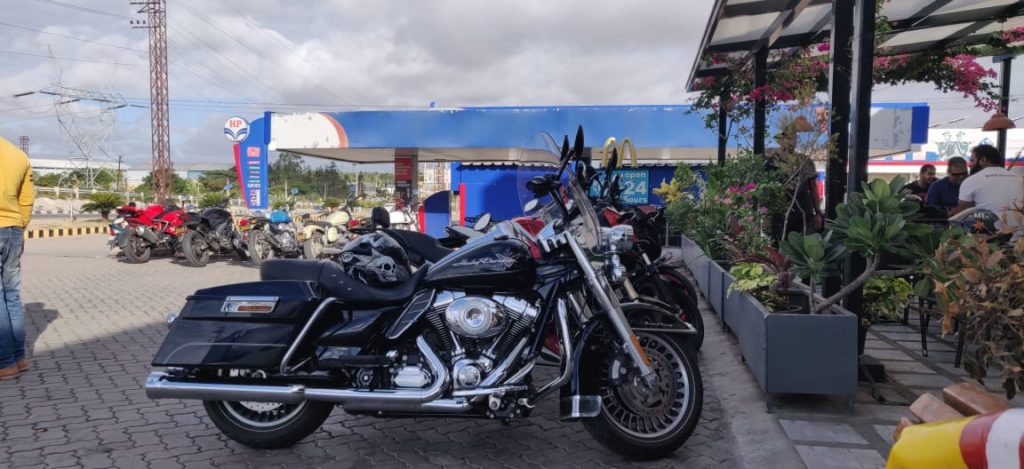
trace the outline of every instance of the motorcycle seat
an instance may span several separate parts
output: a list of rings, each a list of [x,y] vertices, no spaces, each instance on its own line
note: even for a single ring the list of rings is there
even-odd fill
[[[326,297],[335,297],[344,305],[354,308],[367,308],[405,304],[412,296],[425,277],[429,268],[418,268],[405,282],[389,287],[375,287],[366,284],[344,272],[341,266],[331,261],[298,260],[294,259],[277,259],[264,262],[260,268],[261,279],[266,281],[275,280],[314,281]]]
[[[414,231],[405,230],[385,229],[383,232],[393,238],[406,249],[411,261],[417,264],[423,264],[423,262],[416,262],[415,256],[419,257],[424,261],[434,263],[452,253],[454,250],[442,246],[437,239],[425,234]]]

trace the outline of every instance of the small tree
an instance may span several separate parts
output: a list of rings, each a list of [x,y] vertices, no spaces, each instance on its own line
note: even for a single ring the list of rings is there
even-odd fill
[[[209,192],[202,195],[198,202],[200,208],[222,207],[226,207],[228,203],[228,199],[221,192]]]
[[[99,192],[89,195],[87,203],[82,206],[82,211],[99,211],[103,220],[108,220],[110,212],[124,204],[124,200],[120,194],[108,192]]]

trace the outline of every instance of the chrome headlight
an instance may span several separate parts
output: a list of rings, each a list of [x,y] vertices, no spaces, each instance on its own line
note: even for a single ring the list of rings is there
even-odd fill
[[[628,225],[617,225],[617,226],[602,229],[602,235],[604,239],[604,243],[609,252],[620,253],[629,252],[633,247],[635,237],[633,227]]]

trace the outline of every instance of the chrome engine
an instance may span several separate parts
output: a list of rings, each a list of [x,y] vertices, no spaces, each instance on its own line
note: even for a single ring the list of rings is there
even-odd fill
[[[295,226],[291,223],[275,223],[273,229],[270,234],[275,237],[284,252],[289,252],[294,251],[299,248],[296,236],[296,231]]]
[[[498,369],[518,345],[534,324],[539,312],[528,302],[519,298],[504,296],[493,296],[489,297],[466,295],[461,292],[442,291],[438,293],[430,309],[425,315],[435,335],[440,350],[446,357],[451,365],[451,376],[456,389],[469,389],[491,384],[502,376],[489,376],[493,372],[504,374],[508,370]]]

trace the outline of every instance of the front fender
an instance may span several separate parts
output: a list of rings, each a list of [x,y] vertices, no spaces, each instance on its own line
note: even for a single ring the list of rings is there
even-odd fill
[[[600,318],[588,323],[574,338],[574,353],[571,359],[572,372],[570,381],[560,389],[562,419],[592,418],[599,415],[601,411],[598,385],[600,374],[606,372],[594,365],[605,362],[601,357],[610,350],[598,341],[608,337],[606,319]],[[634,332],[652,332],[671,335],[685,347],[695,352],[695,337],[697,332],[693,326],[681,320],[673,313],[671,308],[656,299],[642,297],[643,301],[624,302],[620,306]]]
[[[647,297],[641,297],[641,301],[634,301],[621,304],[622,309],[634,332],[645,331],[684,335],[696,335],[697,331],[692,325],[682,320],[675,314],[671,312],[674,308],[659,300]]]
[[[326,222],[314,221],[310,221],[305,223],[302,232],[303,238],[306,239],[310,238],[314,232],[325,233],[326,228],[329,226]]]

